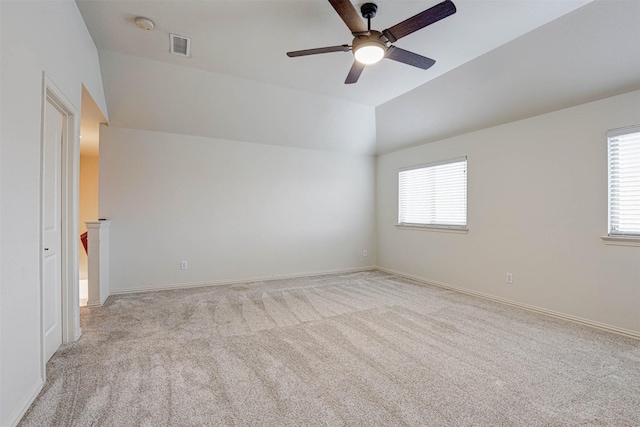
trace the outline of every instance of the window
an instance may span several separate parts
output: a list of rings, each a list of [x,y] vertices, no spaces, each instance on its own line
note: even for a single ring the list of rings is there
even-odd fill
[[[465,157],[415,167],[400,169],[399,174],[399,214],[398,225],[405,226],[428,226],[448,228],[466,228],[467,210],[467,180],[466,175],[467,161]]]
[[[640,125],[634,127],[610,131],[606,134],[608,138],[609,198],[609,236],[628,237],[640,237]]]

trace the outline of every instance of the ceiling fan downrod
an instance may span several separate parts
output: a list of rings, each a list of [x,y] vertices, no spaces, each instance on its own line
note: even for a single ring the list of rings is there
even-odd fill
[[[367,26],[369,33],[371,30],[371,19],[376,16],[377,10],[377,5],[373,3],[366,3],[361,6],[361,13],[363,17],[363,18],[367,19]]]

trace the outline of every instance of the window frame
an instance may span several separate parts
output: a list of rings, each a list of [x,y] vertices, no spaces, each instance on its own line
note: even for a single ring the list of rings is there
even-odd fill
[[[640,124],[628,127],[613,129],[606,132],[607,144],[607,235],[601,237],[605,244],[621,246],[640,246],[640,234],[625,234],[625,232],[614,232],[612,221],[612,186],[611,144],[611,140],[617,137],[630,134],[640,133]]]
[[[430,231],[450,233],[459,233],[464,234],[468,233],[468,156],[461,156],[459,157],[451,158],[438,161],[409,166],[398,169],[397,176],[396,188],[398,192],[397,197],[397,221],[395,225],[397,229],[406,229]],[[404,223],[400,222],[401,212],[400,176],[402,172],[420,169],[424,169],[448,164],[465,162],[464,192],[465,206],[464,205],[465,225],[441,223]]]

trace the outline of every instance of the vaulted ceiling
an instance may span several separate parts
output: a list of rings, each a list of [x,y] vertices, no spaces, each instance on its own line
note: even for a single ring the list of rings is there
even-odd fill
[[[638,22],[640,2],[633,0],[455,0],[457,13],[397,41],[394,45],[437,60],[436,64],[427,71],[389,60],[366,68],[357,84],[345,85],[344,80],[354,58],[349,51],[288,59],[286,51],[351,43],[352,35],[327,0],[143,1],[76,0],[79,8],[98,49],[231,77],[376,108],[378,153],[569,106],[640,87],[640,32]],[[372,21],[373,28],[382,30],[436,4],[438,0],[404,1],[378,0],[378,15]],[[191,58],[179,57],[169,53],[169,33],[191,37]],[[155,29],[149,32],[138,29],[133,21],[138,15],[154,20]],[[353,2],[356,9],[365,2]]]

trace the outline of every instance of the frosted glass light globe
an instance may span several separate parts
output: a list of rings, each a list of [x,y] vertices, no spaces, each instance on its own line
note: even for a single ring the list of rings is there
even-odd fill
[[[359,62],[363,64],[368,65],[374,64],[380,61],[384,57],[385,51],[380,45],[376,43],[366,44],[360,45],[354,53],[355,59]]]

